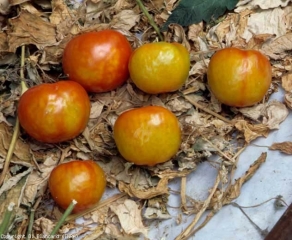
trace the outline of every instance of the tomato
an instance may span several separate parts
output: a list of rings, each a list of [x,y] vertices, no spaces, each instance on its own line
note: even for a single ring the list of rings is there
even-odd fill
[[[59,82],[48,84],[50,83],[41,84],[28,89],[20,98],[18,106],[18,116],[20,124],[28,134],[39,141],[49,143],[56,143],[72,139],[81,133],[85,128],[89,120],[90,108],[90,101],[87,93],[81,85],[73,81],[59,81]]]
[[[130,58],[129,67],[130,76],[135,85],[144,92],[151,94],[155,94],[175,91],[182,87],[186,80],[187,80],[190,67],[190,58],[187,49],[182,45],[178,43],[156,42],[142,45],[133,52]]]
[[[168,161],[177,153],[181,143],[181,131],[178,120],[172,112],[165,108],[158,106],[148,106],[125,111],[118,117],[114,125],[114,129],[113,133],[115,142],[120,153],[127,161],[132,162],[138,165],[146,165],[151,166]]]
[[[70,79],[79,82],[87,91],[94,92],[104,92],[113,90],[124,83],[129,77],[128,64],[129,58],[132,52],[131,46],[126,37],[117,31],[111,30],[101,30],[103,31],[85,33],[76,37],[69,41],[64,50],[63,57],[63,65],[64,73],[68,75]]]
[[[95,204],[99,202],[105,190],[106,184],[106,179],[105,174],[103,170],[98,164],[91,160],[74,160],[69,162],[61,164],[54,168],[51,173],[49,179],[48,183],[50,192],[52,197],[57,204],[63,209],[65,209],[69,206],[73,199],[78,201],[73,210],[74,213],[82,211],[89,208]]]
[[[263,99],[269,88],[271,83],[272,75],[271,65],[268,59],[260,52],[256,50],[243,50],[231,47],[232,48],[227,48],[217,51],[211,58],[207,72],[208,84],[212,92],[217,99],[224,104],[237,107],[244,107],[254,105]]]

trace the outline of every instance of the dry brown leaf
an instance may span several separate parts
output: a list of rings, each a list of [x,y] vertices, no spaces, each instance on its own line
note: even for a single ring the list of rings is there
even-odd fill
[[[36,219],[33,226],[35,233],[36,234],[40,234],[49,236],[55,226],[55,223],[49,219],[44,217],[39,217],[41,218]]]
[[[26,3],[22,3],[20,6],[20,8],[22,11],[26,11],[37,16],[43,16],[44,14],[44,13],[40,11],[35,7],[30,3],[32,2],[24,2]]]
[[[246,142],[249,143],[253,140],[259,137],[263,137],[261,136],[267,137],[270,131],[270,129],[267,125],[263,124],[254,124],[256,125],[251,124],[244,120],[237,120],[235,124],[235,126],[239,131],[243,132],[245,139]]]
[[[51,23],[55,25],[56,25],[57,33],[57,37],[58,41],[62,40],[64,37],[70,33],[74,35],[75,34],[79,33],[80,29],[80,27],[78,23],[78,21],[80,17],[80,13],[73,9],[73,10],[67,7],[67,6],[63,0],[53,0],[52,2],[51,0],[52,8],[52,13],[49,18]]]
[[[116,29],[124,29],[129,31],[129,30],[135,26],[140,19],[140,15],[133,10],[129,9],[127,10],[123,10],[114,16],[110,24],[110,27]]]
[[[1,0],[0,3],[0,13],[4,15],[8,14],[11,6],[11,4],[9,0]]]
[[[145,211],[143,215],[146,219],[159,219],[164,220],[172,218],[172,216],[168,213],[167,209],[165,209],[166,211],[165,213],[163,210],[156,207],[146,207]]]
[[[49,155],[45,161],[43,163],[39,165],[39,169],[38,170],[36,169],[32,171],[27,180],[27,184],[25,190],[24,188],[24,193],[22,203],[28,206],[30,206],[34,203],[35,199],[37,196],[41,196],[45,191],[47,187],[47,180],[52,170],[58,163],[58,162],[55,156],[51,155],[52,156]]]
[[[0,189],[0,222],[2,223],[3,218],[7,208],[9,204],[14,203],[15,208],[14,206],[15,211],[12,212],[12,218],[16,216],[16,215],[21,216],[26,219],[26,215],[22,212],[24,211],[19,207],[22,202],[23,190],[24,189],[27,182],[27,178],[29,174],[32,170],[32,168],[28,168],[28,169],[10,178],[4,182]]]
[[[236,7],[235,11],[241,11],[244,9],[255,9],[259,7],[262,9],[267,9],[279,7],[279,6],[284,7],[288,5],[290,1],[291,0],[245,0],[243,1],[239,1],[238,5],[237,3],[237,9]]]
[[[278,142],[280,143],[275,143],[270,146],[269,149],[272,150],[278,150],[286,154],[292,155],[292,142]]]
[[[151,199],[151,198],[165,194],[169,194],[168,185],[168,183],[169,179],[165,178],[161,178],[163,179],[160,179],[157,185],[157,186],[147,189],[142,190],[138,189],[137,189],[135,185],[131,183],[129,184],[127,184],[121,181],[118,183],[118,187],[121,192],[125,192],[126,193],[130,196],[132,197],[136,197],[140,199]]]
[[[276,100],[273,100],[267,103],[265,111],[263,115],[263,124],[267,126],[270,129],[279,129],[279,124],[284,121],[287,117],[289,113],[289,112],[286,106],[282,103]]]
[[[252,38],[250,38],[247,44],[246,49],[250,49],[259,50],[262,48],[263,44],[274,37],[276,35],[267,33],[268,34],[257,34],[252,36]]]
[[[263,112],[265,109],[265,104],[258,104],[251,107],[239,108],[238,107],[237,111],[241,112],[243,115],[255,121],[258,121],[262,116]]]
[[[9,20],[12,28],[8,31],[8,35],[9,51],[14,52],[19,46],[32,44],[36,46],[40,49],[43,49],[44,47],[53,45],[57,43],[56,38],[56,30],[55,25],[45,21],[40,17],[30,13],[26,11],[21,11],[20,15],[16,17]]]
[[[148,234],[148,229],[143,225],[141,213],[141,208],[137,205],[135,201],[127,199],[125,202],[116,206],[110,206],[111,210],[118,216],[120,223],[124,232],[132,235],[141,233],[146,237]]]
[[[283,87],[285,91],[290,92],[292,92],[292,73],[287,73],[289,74],[285,74],[282,78],[282,87]]]
[[[9,50],[7,49],[9,48],[7,36],[5,32],[0,32],[0,55],[1,57],[3,53]]]
[[[286,105],[291,109],[292,109],[292,93],[286,93],[285,96],[284,95]]]
[[[94,101],[96,102],[92,102],[91,105],[90,115],[90,119],[97,118],[100,116],[103,110],[105,105],[104,102],[105,101]]]
[[[165,37],[165,41],[172,42],[178,42],[185,46],[189,52],[191,48],[189,41],[187,39],[186,34],[182,26],[181,25],[172,23],[168,26],[168,30]]]
[[[17,163],[15,162],[29,166],[31,163],[31,157],[29,145],[18,139],[16,142],[16,144],[13,156],[11,161]],[[0,124],[0,140],[1,138],[0,145],[0,156],[5,157],[11,141],[12,137],[12,128],[3,122],[1,123]]]
[[[262,153],[260,157],[253,163],[245,173],[243,176],[236,180],[234,184],[230,185],[229,186],[225,191],[222,197],[223,203],[223,205],[229,204],[231,202],[239,196],[241,192],[241,188],[243,184],[249,180],[255,173],[259,168],[266,160],[267,156],[267,153]]]
[[[286,34],[281,36],[268,43],[264,44],[261,50],[268,56],[276,60],[283,59],[288,53],[292,48],[292,33],[288,33]]]

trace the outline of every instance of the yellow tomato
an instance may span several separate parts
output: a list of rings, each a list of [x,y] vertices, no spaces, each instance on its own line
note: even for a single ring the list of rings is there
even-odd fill
[[[155,94],[175,91],[182,87],[186,80],[187,80],[190,66],[190,58],[187,49],[182,45],[178,43],[157,42],[145,44],[135,50],[130,57],[129,66],[130,77],[138,88],[147,93],[151,94]]]

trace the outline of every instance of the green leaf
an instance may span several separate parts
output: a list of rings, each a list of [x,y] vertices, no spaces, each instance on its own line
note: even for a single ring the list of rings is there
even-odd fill
[[[234,9],[239,0],[181,0],[178,6],[174,9],[172,13],[162,28],[162,32],[163,31],[167,30],[168,25],[172,23],[176,23],[182,26],[187,26],[201,22],[202,20],[208,23],[211,19],[215,21],[219,17],[225,13],[226,9],[230,10]]]

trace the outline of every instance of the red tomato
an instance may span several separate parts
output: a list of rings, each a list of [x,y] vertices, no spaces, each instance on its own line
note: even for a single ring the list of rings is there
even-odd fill
[[[63,68],[65,73],[68,74],[69,78],[80,83],[87,91],[94,92],[104,92],[112,90],[123,84],[129,78],[128,63],[132,50],[127,38],[117,31],[111,30],[101,30],[103,31],[85,33],[74,38],[68,43],[64,50],[63,57]]]
[[[138,165],[146,165],[151,166],[168,161],[177,153],[181,143],[181,131],[178,120],[174,114],[167,109],[159,106],[148,106],[127,111],[121,114],[116,121],[114,125],[114,139],[120,153],[125,159]]]
[[[150,94],[156,94],[176,91],[181,88],[186,81],[188,77],[190,65],[190,58],[188,50],[183,45],[178,43],[159,42],[155,42],[142,45],[133,52],[130,58],[129,67],[130,77],[137,87],[143,91]]]
[[[270,87],[272,76],[271,66],[269,60],[260,52],[256,50],[242,50],[235,48],[226,48],[216,52],[211,59],[208,68],[207,76],[210,89],[218,100],[229,106],[242,107],[250,106],[262,100]]]
[[[90,101],[87,93],[81,85],[73,81],[61,81],[51,84],[41,84],[28,89],[20,98],[18,106],[18,116],[20,124],[29,135],[41,142],[54,143],[60,142],[72,139],[81,133],[85,128],[89,120],[90,108]]]
[[[91,160],[81,161],[83,160],[74,160],[69,162],[61,164],[54,168],[50,175],[48,185],[49,183],[49,189],[52,196],[56,203],[63,209],[65,209],[69,206],[73,199],[77,201],[77,203],[74,208],[73,212],[79,212],[89,208],[98,202],[101,198],[105,190],[106,184],[106,180],[104,172],[100,166]]]

